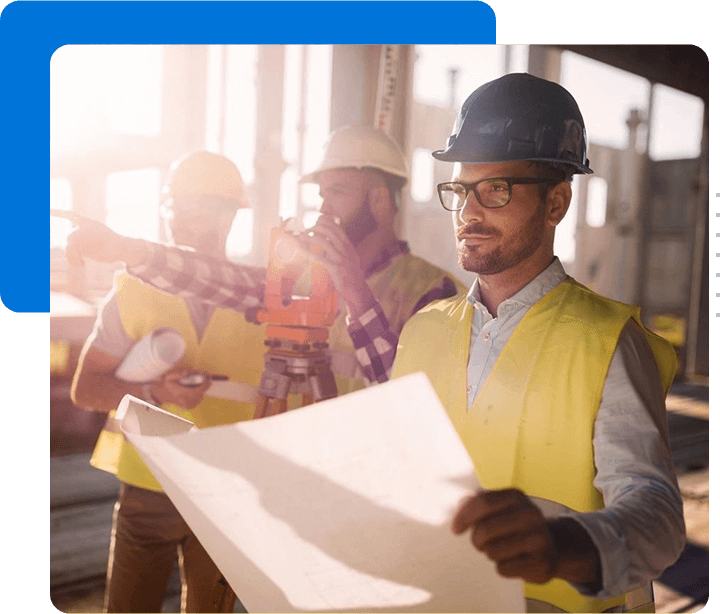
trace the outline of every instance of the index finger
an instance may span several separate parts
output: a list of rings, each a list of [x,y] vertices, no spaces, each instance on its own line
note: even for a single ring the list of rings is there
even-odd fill
[[[316,222],[315,225],[308,229],[308,232],[313,233],[320,231],[324,231],[325,234],[329,234],[340,237],[346,237],[346,234],[342,224],[339,218],[334,217],[327,215],[321,215]]]
[[[71,211],[50,208],[50,214],[51,216],[63,218],[69,220],[74,224],[79,226],[84,223],[92,222],[94,221],[89,218],[81,215]]]
[[[342,260],[345,254],[356,248],[349,239],[345,230],[335,222],[331,220],[324,222],[319,221],[311,230],[314,237],[328,242],[337,253]]]

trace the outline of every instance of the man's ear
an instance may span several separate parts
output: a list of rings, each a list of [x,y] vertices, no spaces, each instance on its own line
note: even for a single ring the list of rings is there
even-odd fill
[[[547,218],[552,226],[557,226],[565,216],[569,208],[572,197],[572,188],[568,182],[563,181],[549,188],[547,195],[547,205],[546,212]]]
[[[395,204],[389,188],[383,183],[370,189],[368,196],[368,201],[370,210],[373,216],[380,225],[392,224],[394,220],[396,212]]]

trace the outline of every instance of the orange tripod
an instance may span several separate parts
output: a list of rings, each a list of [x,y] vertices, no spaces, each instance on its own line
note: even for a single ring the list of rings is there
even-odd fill
[[[299,249],[299,237],[279,227],[271,231],[271,246],[264,306],[248,317],[257,323],[267,322],[265,366],[258,389],[254,419],[286,412],[288,394],[301,393],[303,406],[337,396],[337,388],[328,351],[328,328],[335,320],[337,309],[337,292],[325,268],[309,260]]]

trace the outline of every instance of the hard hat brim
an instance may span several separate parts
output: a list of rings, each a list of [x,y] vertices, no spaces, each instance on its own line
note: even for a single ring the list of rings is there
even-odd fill
[[[332,166],[320,168],[299,178],[299,184],[315,184],[319,183],[319,179],[321,174],[326,171],[347,169],[360,171],[373,170],[383,172],[402,180],[403,186],[407,181],[407,175],[401,175],[394,169],[384,168],[378,165],[379,166],[365,166],[361,167],[353,166]]]
[[[593,174],[594,172],[587,164],[583,164],[573,161],[547,157],[518,157],[518,158],[498,156],[491,156],[485,157],[478,155],[479,156],[460,155],[451,147],[446,149],[433,151],[432,154],[433,158],[445,162],[456,162],[466,164],[492,164],[510,162],[520,162],[524,161],[549,163],[557,165],[560,164],[573,167],[578,174]]]
[[[360,170],[375,170],[400,178],[404,184],[408,179],[407,165],[402,152],[397,143],[380,129],[363,125],[353,125],[338,128],[330,134],[324,146],[322,158],[318,167],[311,172],[303,175],[299,178],[299,183],[318,183],[321,173],[332,170],[349,169]]]

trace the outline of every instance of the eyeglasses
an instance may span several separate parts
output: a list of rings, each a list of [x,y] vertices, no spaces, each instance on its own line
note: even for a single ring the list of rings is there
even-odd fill
[[[208,216],[216,216],[222,211],[235,211],[238,207],[237,201],[220,197],[205,195],[201,196],[177,199],[169,199],[162,203],[161,208],[161,214],[164,219],[172,219],[184,213],[201,213]]]
[[[512,197],[512,187],[516,184],[554,184],[559,182],[551,179],[532,177],[505,177],[501,178],[488,178],[472,183],[467,183],[455,181],[439,183],[437,189],[441,205],[448,211],[460,211],[471,191],[481,206],[491,209],[500,208],[508,204]]]

